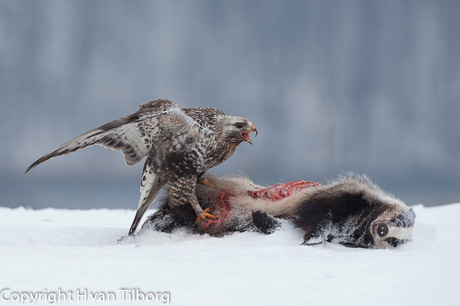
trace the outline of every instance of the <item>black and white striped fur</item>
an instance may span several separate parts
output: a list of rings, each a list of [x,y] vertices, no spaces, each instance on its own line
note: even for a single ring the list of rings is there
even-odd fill
[[[218,223],[212,224],[205,228],[195,222],[196,216],[190,206],[172,207],[168,205],[168,193],[159,208],[143,225],[143,230],[154,230],[168,232],[180,227],[185,227],[196,233],[207,233],[211,235],[218,236],[237,231],[258,231],[269,234],[281,225],[277,218],[290,220],[295,226],[305,230],[303,245],[309,245],[327,241],[355,247],[376,248],[394,247],[412,239],[412,232],[415,220],[415,213],[401,201],[386,193],[364,176],[353,174],[345,174],[325,185],[305,188],[279,201],[251,197],[249,193],[262,188],[244,176],[220,177],[207,174],[204,176],[213,186],[196,185],[196,192],[200,205],[204,208],[209,207],[211,212],[221,218]],[[228,210],[222,207],[223,196]]]

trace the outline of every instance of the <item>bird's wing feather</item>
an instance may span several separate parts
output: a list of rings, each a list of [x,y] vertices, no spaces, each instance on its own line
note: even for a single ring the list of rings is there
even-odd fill
[[[204,128],[213,129],[215,123],[220,116],[224,116],[226,115],[223,111],[213,108],[182,108],[183,112],[190,117],[195,121],[202,127]]]
[[[155,100],[141,105],[138,111],[130,115],[117,119],[81,135],[67,142],[51,152],[43,156],[28,167],[26,173],[38,165],[52,158],[63,155],[88,147],[95,145],[99,145],[116,150],[122,151],[126,162],[129,166],[135,164],[148,154],[149,150],[157,132],[159,122],[163,116],[173,113],[181,112],[180,108],[173,102],[166,100]]]

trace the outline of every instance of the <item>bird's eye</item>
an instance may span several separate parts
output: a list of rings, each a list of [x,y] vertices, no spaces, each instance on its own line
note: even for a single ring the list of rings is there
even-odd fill
[[[379,224],[376,229],[377,234],[381,237],[385,237],[389,233],[389,229],[387,225],[385,224]]]
[[[244,128],[242,127],[244,126],[243,123],[235,123],[235,127],[238,129]]]

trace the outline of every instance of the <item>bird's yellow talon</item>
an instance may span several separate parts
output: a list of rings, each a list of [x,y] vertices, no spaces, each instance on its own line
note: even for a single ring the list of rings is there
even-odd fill
[[[218,220],[216,219],[218,218],[213,215],[207,212],[211,211],[210,210],[210,208],[206,208],[203,213],[198,216],[196,220],[196,222],[200,221],[200,219],[205,220],[208,218],[214,220]]]

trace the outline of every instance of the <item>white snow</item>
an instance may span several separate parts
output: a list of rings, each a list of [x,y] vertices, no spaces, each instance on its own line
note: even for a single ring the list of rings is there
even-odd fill
[[[99,293],[98,298],[110,298],[106,293],[113,293],[112,301],[101,304],[138,305],[374,305],[459,305],[458,281],[460,277],[460,250],[458,222],[460,203],[430,208],[419,205],[413,207],[417,215],[414,241],[394,249],[378,250],[348,248],[333,244],[301,246],[302,232],[285,222],[282,228],[271,235],[255,233],[238,233],[220,238],[188,234],[180,231],[172,234],[149,232],[119,243],[117,239],[126,234],[135,212],[131,210],[78,210],[46,209],[40,210],[0,208],[0,297],[4,300],[30,298],[25,305],[31,305],[30,297],[42,293],[42,300],[33,305],[61,305],[92,304],[90,294]],[[138,289],[152,300],[146,303],[138,301],[131,295],[123,294],[123,288]],[[21,305],[20,301],[0,301],[2,305]],[[54,292],[62,293],[57,301],[52,300]]]

